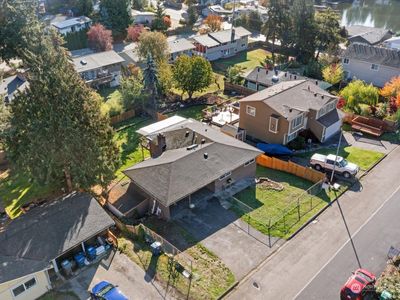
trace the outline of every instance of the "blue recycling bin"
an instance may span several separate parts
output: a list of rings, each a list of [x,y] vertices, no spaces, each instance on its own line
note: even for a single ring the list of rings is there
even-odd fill
[[[86,258],[83,252],[80,252],[74,256],[74,259],[78,267],[82,267],[86,265],[85,264],[84,262]]]
[[[86,249],[86,253],[88,260],[92,261],[93,260],[96,258],[96,248],[91,246]]]

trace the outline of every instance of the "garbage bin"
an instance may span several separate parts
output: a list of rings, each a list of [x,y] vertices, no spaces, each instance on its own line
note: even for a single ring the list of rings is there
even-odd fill
[[[85,260],[86,258],[83,252],[80,252],[74,256],[74,259],[77,264],[78,267],[82,267],[85,266]]]
[[[72,274],[72,265],[71,261],[67,260],[65,260],[61,262],[61,266],[64,272],[67,276]]]
[[[389,292],[385,290],[381,293],[380,300],[388,300],[392,299],[392,296],[390,292],[389,294]]]
[[[160,255],[162,251],[161,244],[160,242],[156,241],[157,242],[153,242],[150,246],[151,250],[153,255]]]
[[[86,254],[89,261],[91,261],[95,259],[96,257],[96,248],[91,246],[86,249]]]

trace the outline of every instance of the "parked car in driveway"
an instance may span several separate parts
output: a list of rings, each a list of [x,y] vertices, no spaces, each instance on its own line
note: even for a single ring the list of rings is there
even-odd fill
[[[376,296],[374,285],[376,281],[376,276],[372,273],[364,269],[357,269],[350,277],[344,285],[341,290],[340,295],[340,300],[358,300],[377,299]]]
[[[316,153],[311,157],[310,161],[310,165],[314,167],[318,171],[326,170],[333,171],[335,168],[335,172],[342,174],[346,178],[350,178],[351,176],[355,176],[358,172],[360,168],[356,164],[349,162],[345,159],[343,157],[330,154],[328,156]]]
[[[96,300],[129,300],[118,288],[118,286],[116,286],[106,281],[101,281],[101,282],[97,284],[92,288],[91,295],[91,299]]]

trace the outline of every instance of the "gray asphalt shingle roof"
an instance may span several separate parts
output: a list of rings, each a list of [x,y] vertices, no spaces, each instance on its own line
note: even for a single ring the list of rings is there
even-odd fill
[[[332,85],[327,82],[313,79],[301,76],[296,74],[292,74],[288,72],[281,71],[277,71],[277,75],[273,70],[268,70],[264,68],[260,67],[256,67],[248,73],[243,76],[246,79],[250,81],[260,83],[267,86],[271,86],[279,82],[287,81],[300,80],[307,80],[315,84],[317,81],[320,88],[325,90],[332,86]],[[273,79],[278,79],[277,82],[274,82]]]
[[[359,25],[354,25],[350,26],[347,26],[346,29],[348,33],[349,39],[351,41],[357,37],[359,37],[364,40],[371,45],[376,44],[382,41],[388,33],[391,33],[391,31],[387,29],[371,27]]]
[[[351,43],[348,47],[344,52],[342,56],[345,58],[354,59],[371,63],[375,64],[384,65],[390,67],[396,68],[400,68],[400,49],[395,49],[373,46],[367,44],[357,43]]]
[[[261,151],[249,145],[224,134],[219,131],[190,118],[186,123],[177,125],[162,132],[166,138],[167,150],[159,157],[147,160],[133,166],[123,172],[134,181],[137,185],[154,197],[165,206],[169,206],[174,203],[214,181],[218,179],[220,176],[241,166],[246,162],[258,156]],[[205,143],[192,150],[187,150],[186,147],[191,144],[193,136],[197,136],[196,142],[200,144],[201,139],[205,138]],[[190,136],[185,141],[185,135],[186,131],[190,131]],[[208,159],[204,158],[204,153],[208,153]],[[180,145],[179,149],[175,145]]]
[[[22,92],[24,90],[29,86],[28,82],[17,75],[7,77],[0,81],[0,95],[4,95],[7,99],[8,101],[12,101],[14,94],[18,91]]]
[[[227,43],[231,41],[231,37],[232,31],[231,29],[226,29],[228,30],[224,30],[216,32],[210,32],[209,35],[210,36],[214,39],[221,43]],[[235,40],[242,38],[242,37],[251,35],[251,32],[242,27],[235,27]]]
[[[90,238],[104,230],[114,225],[112,218],[107,214],[96,200],[90,194],[77,193],[73,193],[69,195],[54,201],[42,207],[37,207],[24,214],[11,222],[0,235],[0,283],[2,283],[46,269],[50,265],[50,261],[84,241]]]
[[[80,16],[82,17],[78,17],[72,18],[57,22],[53,22],[50,24],[59,29],[61,29],[73,26],[79,24],[84,24],[92,21],[91,20],[91,19],[85,16]]]
[[[168,45],[169,47],[170,53],[175,53],[182,52],[188,50],[195,49],[195,47],[191,42],[184,38],[180,38],[182,39],[177,39],[173,41],[168,41]]]
[[[219,45],[220,43],[215,40],[209,36],[205,34],[205,35],[194,36],[193,39],[200,44],[207,47],[214,47]]]
[[[79,56],[73,58],[73,62],[76,70],[79,73],[87,71],[96,69],[107,66],[124,62],[124,59],[120,56],[119,56],[114,50],[107,51]]]
[[[284,117],[290,119],[303,111],[307,111],[310,109],[318,110],[326,104],[336,98],[336,97],[328,93],[315,84],[313,84],[306,80],[298,80],[294,81],[287,81],[279,83],[256,93],[246,97],[240,100],[240,103],[245,102],[262,101]]]

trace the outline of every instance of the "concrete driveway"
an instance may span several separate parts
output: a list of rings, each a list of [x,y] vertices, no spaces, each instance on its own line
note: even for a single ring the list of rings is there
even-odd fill
[[[217,199],[213,198],[205,205],[192,210],[190,214],[184,215],[175,221],[186,230],[205,246],[219,257],[235,275],[236,280],[240,280],[248,273],[262,262],[272,251],[274,247],[271,248],[266,245],[268,240],[267,236],[264,235],[250,227],[250,232],[252,235],[247,234],[248,226],[238,218],[235,213],[222,207]],[[275,246],[279,246],[279,241]]]
[[[147,282],[145,279],[145,272],[125,255],[115,251],[115,255],[103,260],[97,265],[92,266],[83,271],[77,276],[65,283],[59,290],[71,290],[77,294],[81,300],[85,300],[89,298],[89,290],[98,283],[104,280],[119,286],[119,288],[130,300],[143,299],[149,300],[164,299],[164,291],[155,281]]]

